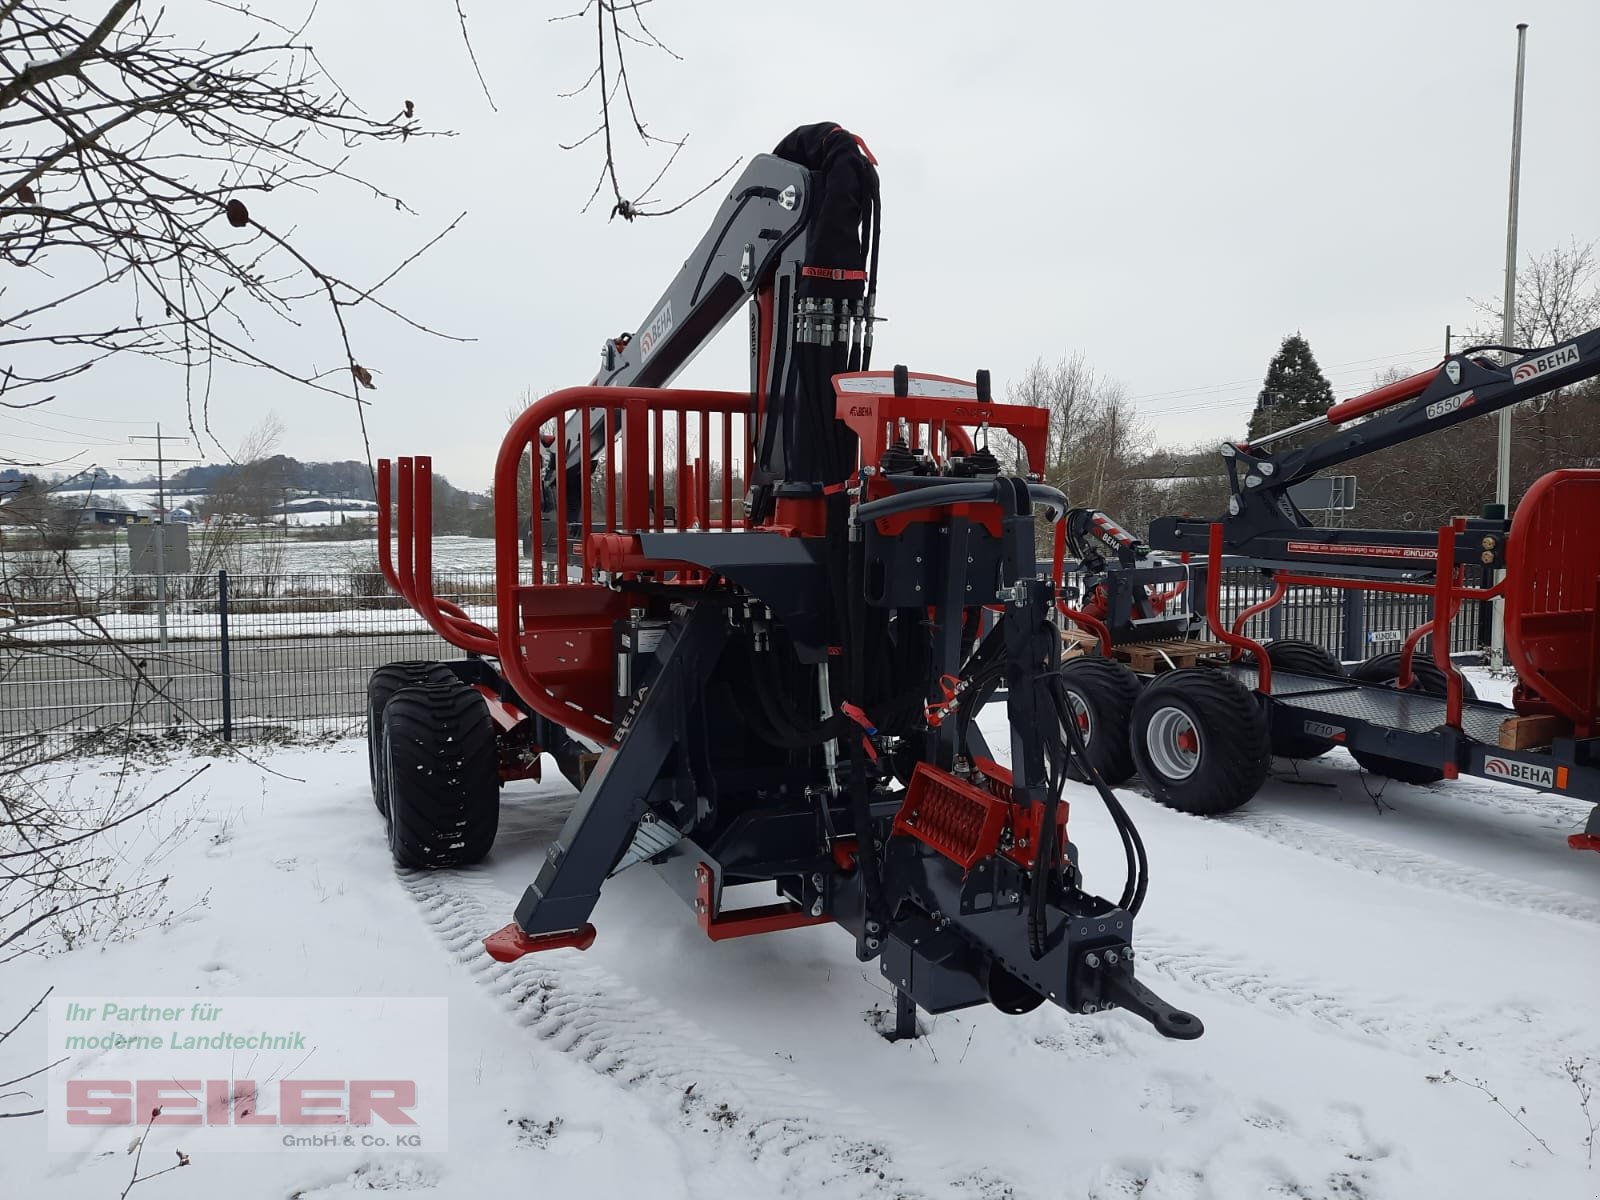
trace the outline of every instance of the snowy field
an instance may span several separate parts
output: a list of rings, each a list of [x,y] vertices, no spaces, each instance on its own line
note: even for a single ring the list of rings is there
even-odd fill
[[[1152,889],[1134,939],[1153,985],[1207,1023],[1199,1042],[1166,1042],[1120,1012],[1073,1019],[1050,1007],[1020,1019],[981,1009],[936,1018],[925,1040],[890,1045],[872,1027],[891,1001],[874,967],[856,963],[848,936],[826,927],[713,945],[647,868],[612,880],[594,918],[600,936],[588,954],[562,950],[498,967],[478,940],[505,923],[575,797],[562,780],[507,787],[499,843],[483,868],[434,876],[395,874],[369,794],[364,744],[349,741],[214,762],[189,788],[117,834],[128,869],[157,848],[171,915],[132,937],[0,965],[1,1029],[49,985],[65,996],[439,996],[449,1000],[450,1148],[439,1155],[303,1149],[251,1156],[207,1152],[204,1131],[153,1129],[146,1160],[164,1165],[183,1149],[193,1164],[136,1187],[134,1197],[336,1197],[380,1191],[446,1197],[1011,1197],[1318,1200],[1576,1198],[1600,1195],[1579,1082],[1600,1083],[1600,858],[1565,847],[1586,806],[1474,780],[1424,789],[1364,778],[1341,750],[1314,764],[1277,763],[1270,785],[1245,810],[1224,819],[1193,819],[1123,792],[1151,850]],[[0,1121],[0,1197],[119,1196],[132,1168],[125,1130],[92,1155],[46,1154],[39,1119]],[[1071,826],[1092,886],[1116,893],[1122,855],[1093,792],[1070,784]],[[43,1030],[35,1020],[0,1047],[0,1075],[9,1080],[43,1065]],[[79,801],[113,788],[122,763],[95,759],[47,785]],[[133,785],[153,798],[207,761],[185,758],[141,768]]]
[[[237,558],[245,565],[245,573],[259,568],[251,564],[270,561],[273,574],[308,574],[341,573],[353,570],[376,571],[377,551],[375,539],[324,541],[304,541],[274,537],[267,541],[243,540],[237,548]],[[434,566],[437,571],[476,570],[492,571],[494,566],[494,539],[451,535],[435,537],[433,549]],[[128,553],[125,535],[119,535],[114,542],[68,551],[68,561],[76,570],[91,575],[113,575],[127,570]],[[192,557],[198,559],[204,529],[192,529]]]
[[[243,540],[230,549],[230,572],[237,575],[266,574],[289,576],[325,575],[340,576],[355,572],[373,573],[379,569],[376,538],[318,541],[273,537],[262,540]],[[495,540],[454,534],[436,536],[431,547],[435,573],[482,572],[492,576],[495,568]],[[127,574],[129,558],[125,533],[112,542],[67,551],[68,563],[91,583],[96,575],[108,578]],[[191,559],[198,563],[205,529],[191,530]],[[1250,599],[1259,598],[1261,588],[1247,594]],[[1238,599],[1247,596],[1241,589]]]
[[[59,501],[88,508],[123,510],[144,514],[153,513],[163,501],[167,513],[196,512],[211,498],[206,494],[178,491],[161,495],[155,490],[118,489],[63,489],[51,493]],[[374,502],[339,497],[296,494],[283,502],[290,510],[287,514],[288,523],[297,526],[321,526],[341,523],[341,518],[375,520],[377,507]],[[281,523],[285,518],[278,505],[273,505],[272,523]]]

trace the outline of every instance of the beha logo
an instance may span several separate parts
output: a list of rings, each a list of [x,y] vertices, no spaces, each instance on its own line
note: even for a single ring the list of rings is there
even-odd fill
[[[670,299],[662,307],[652,319],[644,332],[640,337],[641,355],[640,364],[646,361],[658,347],[661,340],[674,328]]]
[[[1484,771],[1486,775],[1533,787],[1550,788],[1555,787],[1555,772],[1552,766],[1537,765],[1495,756],[1485,756]]]
[[[1579,361],[1580,355],[1575,342],[1542,355],[1523,360],[1515,365],[1512,372],[1513,382],[1518,383],[1524,382],[1558,368],[1574,364]]]

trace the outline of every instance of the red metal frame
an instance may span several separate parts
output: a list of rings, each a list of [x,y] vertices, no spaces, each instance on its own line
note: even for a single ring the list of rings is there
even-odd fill
[[[532,499],[531,579],[523,583],[517,504],[497,503],[495,516],[497,628],[496,651],[511,687],[539,713],[564,727],[606,745],[614,735],[610,714],[611,624],[626,615],[627,600],[594,578],[596,568],[630,576],[652,571],[670,586],[700,586],[705,580],[685,564],[648,559],[642,554],[638,532],[665,529],[666,494],[665,415],[677,414],[676,432],[686,436],[690,413],[701,414],[702,454],[711,450],[710,418],[721,417],[723,447],[732,448],[732,421],[749,418],[751,395],[740,392],[588,386],[563,389],[537,401],[514,421],[501,446],[495,469],[496,497],[518,497],[518,464],[538,444],[542,428],[554,423],[559,462],[571,419],[587,432],[594,409],[604,411],[607,434],[616,434],[620,412],[621,454],[616,453],[614,435],[602,457],[584,432],[585,462],[595,461],[605,498],[606,531],[594,531],[593,484],[577,503],[584,532],[579,541],[580,579],[568,578],[570,509],[565,469],[557,469],[555,519],[561,532],[554,557],[555,578],[547,581],[542,509],[536,494]],[[677,502],[679,526],[693,517],[702,528],[710,527],[709,469],[690,468],[685,436],[679,436]],[[725,459],[723,512],[714,527],[728,533],[744,526],[733,519],[731,485]]]
[[[1031,476],[1039,479],[1044,467],[1049,418],[1048,412],[1040,408],[956,398],[911,396],[899,397],[887,393],[850,391],[850,380],[892,378],[894,372],[860,372],[834,376],[838,418],[859,436],[862,463],[877,464],[895,438],[898,422],[906,421],[910,447],[920,449],[925,435],[929,452],[938,458],[941,434],[946,445],[970,452],[972,442],[963,430],[985,425],[1011,433],[1024,447]],[[917,372],[912,378],[973,388],[969,381]]]
[[[1272,593],[1263,600],[1242,610],[1235,619],[1231,632],[1237,636],[1242,636],[1244,627],[1250,618],[1277,605],[1284,597],[1287,591],[1288,584],[1279,579]]]
[[[833,919],[826,915],[813,916],[798,905],[788,901],[726,912],[719,910],[715,872],[709,864],[702,862],[695,868],[696,898],[694,906],[698,925],[710,940],[718,941],[828,923]]]
[[[971,765],[984,777],[988,790],[1000,799],[1012,805],[1013,837],[1011,846],[1003,851],[1005,856],[1028,871],[1033,870],[1037,861],[1039,841],[1044,822],[1045,803],[1035,802],[1024,808],[1014,803],[1014,778],[1010,769],[988,758],[975,756]],[[1065,856],[1070,805],[1065,799],[1058,801],[1056,818],[1055,863],[1059,864]]]
[[[1208,553],[1207,588],[1207,622],[1214,636],[1232,649],[1232,658],[1236,660],[1247,650],[1255,657],[1259,674],[1257,690],[1264,694],[1270,694],[1272,667],[1265,649],[1259,642],[1224,628],[1220,620],[1224,529],[1220,522],[1210,526]]]
[[[378,502],[377,536],[380,569],[387,583],[413,607],[440,636],[458,648],[479,653],[495,653],[494,632],[470,619],[464,611],[450,601],[436,598],[432,589],[431,550],[431,458],[419,458],[429,479],[420,523],[414,519],[414,459],[404,457],[398,460],[399,506],[398,524],[399,562],[397,570],[391,546],[392,520],[390,508],[392,488],[391,460],[381,459],[377,462]],[[426,586],[419,587],[416,579],[420,568]]]
[[[1519,503],[1506,544],[1505,650],[1521,681],[1517,702],[1518,711],[1551,713],[1570,718],[1579,737],[1600,733],[1600,535],[1595,526],[1600,513],[1600,470],[1571,469],[1554,471],[1538,479]]]
[[[1231,629],[1224,629],[1218,615],[1220,611],[1223,528],[1219,522],[1211,526],[1208,552],[1207,619],[1213,634],[1232,648],[1235,661],[1247,650],[1255,656],[1260,672],[1257,691],[1271,695],[1271,666],[1263,645],[1241,634],[1246,619],[1279,603],[1291,585],[1431,596],[1434,601],[1434,617],[1411,632],[1402,647],[1399,686],[1410,686],[1414,650],[1421,637],[1433,632],[1431,656],[1446,680],[1447,723],[1459,731],[1464,697],[1462,678],[1450,657],[1448,627],[1464,601],[1490,599],[1503,593],[1510,576],[1489,589],[1464,586],[1462,569],[1455,566],[1456,539],[1467,527],[1463,518],[1439,529],[1434,562],[1435,577],[1432,583],[1366,579],[1301,573],[1280,569],[1274,571],[1275,588],[1271,596],[1241,613]],[[1454,778],[1457,769],[1454,763],[1445,763],[1445,776]]]
[[[535,711],[566,728],[603,743],[611,742],[611,624],[626,615],[626,600],[596,578],[596,570],[627,576],[649,575],[666,586],[696,588],[707,583],[704,571],[690,564],[647,558],[638,534],[666,528],[668,466],[676,467],[675,528],[751,532],[733,515],[734,421],[744,421],[743,470],[747,481],[753,437],[751,393],[587,386],[560,390],[537,401],[516,419],[502,444],[494,472],[497,497],[518,496],[518,466],[550,427],[562,462],[569,429],[581,441],[583,459],[598,477],[579,497],[568,496],[567,470],[557,470],[555,511],[547,515],[533,496],[531,578],[523,582],[517,505],[496,505],[496,627],[468,627],[440,601],[437,627],[454,641],[480,639],[473,648],[496,655],[509,682]],[[956,422],[985,423],[1019,436],[1033,461],[1041,460],[1048,417],[1042,410],[938,398],[907,401],[888,397],[883,419],[922,421],[933,443],[969,453],[973,439]],[[774,535],[820,533],[821,505],[816,512],[790,505],[758,532]],[[431,597],[409,578],[412,568],[403,546],[400,576],[406,598],[421,610]],[[595,410],[603,411],[607,445],[602,456],[588,434]],[[721,513],[713,516],[712,479],[720,464],[713,457],[720,439]],[[555,519],[561,530],[552,556],[545,551],[543,523]],[[604,529],[595,529],[595,486],[604,496]],[[573,544],[566,535],[576,509],[583,533]],[[675,462],[669,463],[664,446],[668,432],[676,434]],[[691,415],[697,415],[698,453],[690,455]],[[401,543],[410,535],[409,518],[403,505]],[[574,545],[579,559],[578,579],[568,568]],[[871,440],[863,444],[864,461],[874,462]],[[757,412],[764,385],[757,363]]]
[[[459,607],[448,601],[437,598],[434,593],[431,551],[433,537],[431,456],[418,456],[413,461],[412,487],[413,581],[414,606],[434,628],[460,648],[471,652],[494,655],[498,647],[494,631],[471,619]],[[442,633],[448,627],[454,635]]]

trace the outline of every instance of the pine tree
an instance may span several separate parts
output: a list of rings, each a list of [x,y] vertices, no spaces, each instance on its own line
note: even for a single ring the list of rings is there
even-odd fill
[[[1279,350],[1270,362],[1249,426],[1248,438],[1251,442],[1264,435],[1324,414],[1335,401],[1331,387],[1319,367],[1307,341],[1299,332],[1284,338]],[[1273,450],[1285,448],[1286,443],[1274,444]]]

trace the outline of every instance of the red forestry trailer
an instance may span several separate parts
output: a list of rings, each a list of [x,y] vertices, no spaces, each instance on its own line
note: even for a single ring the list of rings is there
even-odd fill
[[[501,783],[537,774],[548,754],[581,795],[508,925],[486,941],[496,959],[593,942],[592,913],[605,880],[623,869],[651,869],[677,890],[713,941],[833,922],[896,989],[896,1036],[914,1035],[916,1006],[937,1013],[983,1003],[1022,1013],[1047,1001],[1074,1013],[1124,1007],[1170,1038],[1199,1037],[1200,1020],[1165,1003],[1136,978],[1133,927],[1149,882],[1144,846],[1126,811],[1087,763],[1061,678],[1056,584],[1036,570],[1035,522],[1062,520],[1066,500],[1041,481],[1047,414],[993,401],[986,371],[969,381],[871,366],[880,211],[876,162],[859,139],[834,125],[800,128],[743,172],[685,265],[633,334],[606,340],[594,381],[541,398],[515,421],[496,459],[496,612],[474,616],[433,593],[429,459],[380,463],[380,523],[386,576],[437,632],[469,656],[453,663],[394,663],[373,674],[370,691],[372,777],[396,862],[408,868],[450,867],[481,860],[494,842]],[[1083,891],[1063,790],[1071,771],[1092,778],[1124,845],[1127,873],[1119,897]],[[742,305],[749,307],[751,382],[739,391],[673,390],[671,380]],[[1003,685],[1009,754],[996,755],[974,719]],[[728,888],[765,884],[770,902],[735,908]],[[991,438],[1019,468],[1003,470]]]
[[[1260,439],[1221,447],[1233,495],[1218,519],[1166,518],[1151,524],[1150,547],[1179,553],[1182,562],[1161,562],[1111,523],[1073,513],[1058,529],[1058,547],[1090,561],[1092,606],[1063,607],[1090,634],[1093,652],[1063,667],[1069,697],[1099,768],[1113,785],[1139,772],[1155,797],[1186,812],[1219,813],[1243,805],[1264,781],[1271,755],[1308,759],[1343,744],[1367,771],[1419,785],[1469,775],[1600,803],[1600,469],[1561,469],[1537,479],[1517,505],[1514,517],[1459,517],[1433,532],[1315,527],[1296,505],[1290,489],[1319,472],[1600,375],[1600,328],[1540,349],[1476,346],[1447,358],[1435,368],[1335,405],[1323,416]],[[1399,651],[1374,657],[1350,670],[1320,646],[1299,640],[1260,641],[1245,634],[1248,620],[1281,603],[1294,587],[1419,597],[1431,601],[1431,616],[1407,634]],[[1450,624],[1465,603],[1503,600],[1505,657],[1517,680],[1511,706],[1482,702],[1450,658]],[[1270,596],[1223,623],[1223,556],[1255,565],[1274,584]],[[1569,840],[1574,849],[1600,849],[1599,808]],[[1322,437],[1292,449],[1273,450],[1293,435]],[[1095,749],[1095,727],[1120,731]],[[1186,604],[1168,603],[1187,587]],[[1215,642],[1196,642],[1207,627]],[[1485,568],[1501,574],[1484,585]]]

